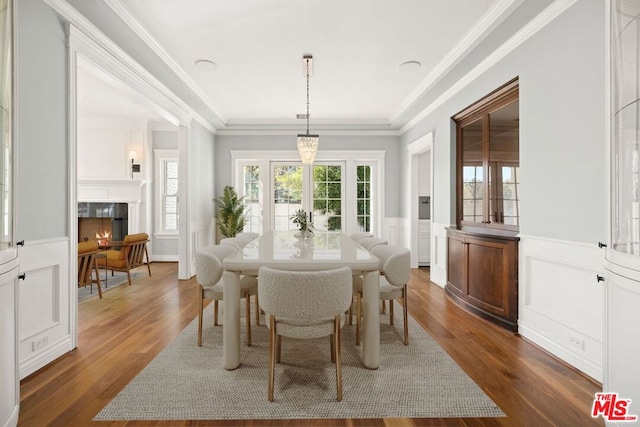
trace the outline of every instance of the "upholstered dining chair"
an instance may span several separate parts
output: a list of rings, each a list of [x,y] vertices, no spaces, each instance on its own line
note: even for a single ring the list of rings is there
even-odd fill
[[[374,237],[374,235],[372,233],[368,232],[353,232],[349,237],[357,242],[359,242],[360,239],[367,237]]]
[[[98,266],[96,258],[96,255],[99,251],[99,246],[97,241],[94,240],[78,243],[77,252],[78,250],[78,287],[82,287],[96,283],[98,288],[99,298],[102,298],[102,291]],[[96,275],[97,278],[93,279],[93,271]]]
[[[384,239],[380,238],[372,237],[363,237],[357,242],[367,250],[373,249],[371,248],[381,245],[387,245],[388,241]]]
[[[255,232],[242,232],[237,234],[235,237],[238,238],[245,240],[248,243],[260,237],[260,234]]]
[[[225,257],[237,251],[234,245],[214,245],[201,248],[196,251],[196,278],[199,285],[199,293],[198,346],[202,346],[203,311],[204,299],[214,300],[214,326],[218,326],[218,319],[219,303],[223,298],[223,284],[221,279],[224,269],[222,264]],[[251,346],[251,328],[250,305],[250,295],[256,295],[256,324],[259,324],[259,316],[257,286],[257,280],[255,276],[243,276],[240,281],[240,296],[246,299],[246,313],[247,345]]]
[[[274,401],[275,362],[280,360],[281,336],[299,339],[307,339],[331,336],[331,359],[336,365],[336,378],[337,400],[342,401],[341,345],[340,340],[340,331],[344,323],[343,313],[349,308],[352,298],[352,271],[347,267],[323,271],[285,271],[262,267],[258,271],[258,291],[261,307],[267,315],[270,332],[269,368],[268,401]]]
[[[407,289],[407,285],[410,275],[410,251],[404,247],[384,245],[380,245],[370,249],[371,253],[379,259],[379,267],[381,275],[379,280],[380,298],[382,301],[389,300],[389,307],[390,325],[394,324],[394,320],[393,299],[402,298],[403,308],[404,332],[404,345],[408,345],[409,341],[408,332]],[[354,282],[353,287],[356,294],[356,344],[360,345],[360,334],[361,302],[363,285],[363,281],[361,277],[354,277]]]
[[[242,249],[245,246],[250,242],[246,240],[247,239],[236,237],[231,237],[227,238],[224,238],[220,240],[220,244],[223,245],[227,245],[235,247],[238,250]]]

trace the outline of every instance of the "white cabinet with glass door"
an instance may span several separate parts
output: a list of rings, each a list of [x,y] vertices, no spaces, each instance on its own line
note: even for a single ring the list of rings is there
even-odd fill
[[[0,0],[0,201],[0,426],[17,426],[19,411],[20,395],[18,369],[18,256],[14,239],[14,230],[13,167],[14,163],[13,131],[14,120],[13,111],[13,51],[12,47],[13,33],[13,2],[9,0]]]
[[[626,415],[640,416],[640,309],[640,108],[640,7],[637,1],[621,0],[610,0],[611,19],[610,23],[611,47],[611,214],[610,235],[605,264],[606,271],[605,324],[605,355],[603,391],[618,394],[618,399],[632,399]]]

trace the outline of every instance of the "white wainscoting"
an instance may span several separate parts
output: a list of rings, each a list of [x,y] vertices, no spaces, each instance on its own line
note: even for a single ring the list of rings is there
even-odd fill
[[[410,246],[406,243],[404,238],[407,225],[407,219],[402,217],[386,217],[382,223],[381,238],[386,239],[390,245],[394,245],[408,247]]]
[[[432,222],[431,252],[430,267],[430,277],[432,282],[442,287],[444,287],[447,281],[447,243],[446,228],[451,225],[448,224]]]
[[[72,291],[70,284],[72,282],[69,272],[69,238],[65,238],[37,241],[26,241],[24,247],[20,249],[20,273],[26,274],[26,279],[19,284],[19,351],[20,379],[25,377],[73,349],[75,328],[71,321],[71,311],[77,308],[70,305],[71,293],[75,299],[75,286]]]
[[[519,246],[519,311],[518,328],[520,334],[598,381],[603,379],[603,345],[604,285],[597,281],[597,275],[603,275],[603,267],[605,252],[594,243],[593,245],[521,235]]]
[[[190,239],[190,246],[189,262],[191,267],[190,270],[190,274],[194,275],[196,271],[195,266],[195,256],[196,252],[199,248],[215,244],[214,238],[215,230],[215,222],[213,217],[209,219],[202,219],[198,221],[192,221],[190,225],[191,234]]]

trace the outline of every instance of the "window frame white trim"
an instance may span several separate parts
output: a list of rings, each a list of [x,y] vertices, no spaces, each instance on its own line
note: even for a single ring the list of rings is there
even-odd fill
[[[154,238],[170,240],[173,239],[178,239],[179,233],[179,228],[174,232],[164,230],[164,221],[163,196],[165,181],[164,161],[173,160],[179,162],[179,149],[154,149],[154,199]],[[178,198],[180,193],[177,194]]]
[[[372,198],[375,197],[371,210],[373,218],[371,224],[372,233],[376,235],[382,235],[382,227],[385,216],[385,166],[386,150],[320,150],[316,157],[316,161],[321,162],[342,161],[346,162],[345,171],[345,176],[355,175],[355,166],[360,165],[372,165],[372,181],[375,185],[371,192]],[[243,187],[242,174],[243,166],[251,164],[260,166],[262,170],[269,170],[271,161],[300,161],[299,153],[295,150],[230,150],[231,158],[231,181],[235,188],[239,189]],[[357,204],[354,204],[353,211],[348,212],[348,216],[345,221],[345,228],[344,233],[349,234],[357,229]],[[263,200],[263,229],[271,221],[269,209],[265,209]],[[265,182],[265,176],[261,172],[260,179],[263,190],[270,188],[270,182]],[[346,197],[354,196],[347,184]]]

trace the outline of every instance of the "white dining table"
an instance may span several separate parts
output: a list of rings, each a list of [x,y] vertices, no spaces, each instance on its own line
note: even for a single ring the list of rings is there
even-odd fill
[[[351,268],[354,275],[363,275],[364,281],[362,303],[362,334],[363,364],[370,369],[379,368],[380,352],[380,311],[378,259],[346,235],[338,232],[323,232],[317,231],[310,237],[302,239],[297,231],[275,231],[265,233],[237,252],[224,258],[223,289],[224,294],[223,303],[223,364],[225,369],[232,370],[239,367],[241,362],[240,315],[240,288],[239,284],[241,275],[257,275],[260,267],[264,266],[276,269],[299,271],[312,271],[333,269],[346,266]]]

